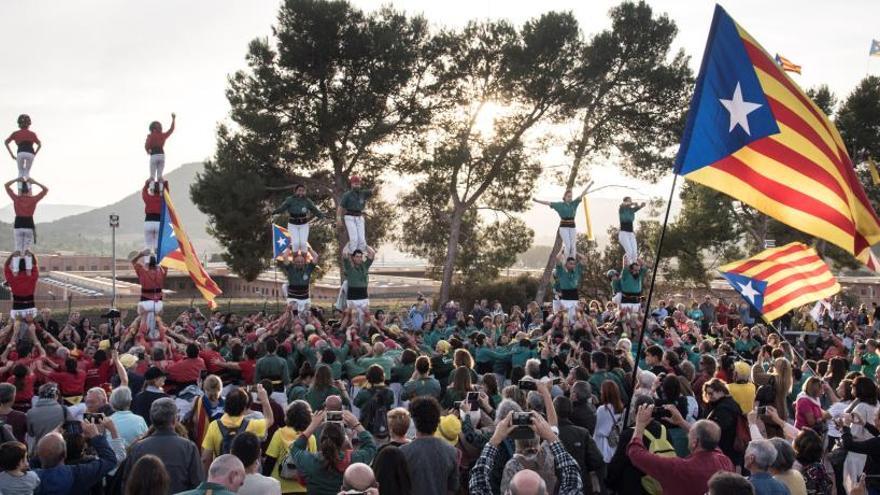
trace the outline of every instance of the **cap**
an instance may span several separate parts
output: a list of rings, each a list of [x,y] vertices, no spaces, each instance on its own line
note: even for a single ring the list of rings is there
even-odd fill
[[[153,380],[166,376],[166,373],[158,367],[153,366],[148,369],[143,377],[148,381]]]
[[[132,354],[126,353],[121,355],[120,355],[118,359],[124,368],[130,368],[134,366],[138,361],[137,357]]]
[[[462,429],[461,421],[453,415],[449,415],[441,417],[440,422],[434,436],[444,440],[453,446],[457,446]]]

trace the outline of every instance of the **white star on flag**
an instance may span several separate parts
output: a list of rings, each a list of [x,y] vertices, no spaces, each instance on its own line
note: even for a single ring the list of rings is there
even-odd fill
[[[743,100],[740,83],[738,82],[731,100],[719,99],[720,103],[730,112],[730,121],[729,132],[732,132],[738,124],[750,136],[750,130],[748,120],[748,115],[762,106],[761,104],[747,102]]]
[[[742,296],[747,298],[751,301],[752,305],[755,305],[755,296],[761,295],[759,294],[761,293],[754,289],[752,285],[752,281],[749,281],[748,284],[744,285],[737,283],[740,287]]]
[[[278,239],[277,243],[279,247],[283,247],[286,243],[287,242],[285,238],[282,237]]]

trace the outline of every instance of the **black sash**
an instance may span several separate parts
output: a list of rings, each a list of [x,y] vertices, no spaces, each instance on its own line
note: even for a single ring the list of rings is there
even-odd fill
[[[621,221],[620,231],[625,232],[633,232],[633,223],[631,222],[625,221]]]
[[[359,300],[368,299],[367,287],[348,287],[347,300]]]
[[[309,298],[309,286],[288,286],[287,298],[304,300]]]
[[[20,153],[24,152],[34,154],[34,143],[30,141],[22,141],[17,144],[17,152]]]
[[[12,310],[23,310],[30,309],[35,307],[34,295],[22,296],[13,295],[13,299]]]
[[[560,222],[560,227],[565,228],[574,228],[576,227],[575,220],[574,218],[562,218]]]
[[[346,216],[360,216],[362,215],[362,211],[348,210],[346,210],[345,213]]]
[[[145,218],[145,222],[160,222],[161,220],[161,214],[157,213],[146,213]]]
[[[150,150],[150,155],[164,155],[164,151],[163,147],[152,147]]]
[[[577,301],[579,298],[578,289],[561,289],[561,300],[572,300]]]
[[[306,215],[299,215],[295,216],[290,214],[289,219],[289,223],[295,225],[302,225],[308,223],[308,216]]]

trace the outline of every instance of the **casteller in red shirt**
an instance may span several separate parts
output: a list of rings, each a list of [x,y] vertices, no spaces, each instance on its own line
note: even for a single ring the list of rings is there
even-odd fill
[[[49,381],[54,382],[58,384],[61,395],[65,397],[80,396],[84,393],[86,374],[83,370],[76,369],[75,373],[72,373],[67,370],[52,372],[49,376]]]
[[[200,372],[206,368],[204,360],[198,356],[194,358],[186,358],[171,365],[166,368],[166,372],[169,380],[181,384],[185,384],[196,383],[200,377]]]
[[[161,132],[161,124],[154,129],[153,125],[159,123],[157,122],[151,123],[151,131],[148,135],[145,142],[145,149],[147,153],[152,155],[157,154],[164,154],[164,145],[169,136],[175,131],[175,115],[172,113],[172,122],[167,132]]]
[[[19,129],[10,134],[5,143],[15,142],[18,148],[17,150],[20,154],[22,152],[35,153],[34,144],[41,145],[41,142],[35,133],[29,129]]]
[[[145,214],[147,218],[147,221],[158,221],[163,209],[163,194],[149,194],[149,187],[152,180],[147,180],[142,190],[142,196],[145,206]],[[168,182],[166,179],[163,183],[164,190],[168,190]]]
[[[35,256],[33,257],[34,261],[30,276],[23,270],[14,275],[11,268],[12,255],[5,262],[4,273],[6,281],[13,295],[13,309],[28,309],[34,307],[34,294],[37,282],[39,278],[39,271]],[[16,307],[25,304],[29,304],[29,306],[23,307]]]
[[[16,393],[14,401],[16,403],[30,403],[34,395],[34,390],[35,374],[29,371],[22,379],[20,384],[16,376],[12,375],[6,380],[8,383],[16,385]]]
[[[163,297],[162,290],[164,286],[164,282],[167,272],[167,268],[158,265],[155,269],[145,268],[142,264],[138,262],[136,258],[132,263],[139,280],[141,287],[141,301],[161,301]]]
[[[105,383],[109,383],[115,368],[112,362],[108,359],[103,361],[97,366],[89,366],[86,370],[85,389],[87,390],[93,387],[97,387]]]
[[[222,372],[225,369],[215,363],[220,362],[225,362],[225,361],[218,351],[209,348],[201,351],[199,355],[206,364],[208,372],[214,374]]]
[[[5,187],[8,196],[13,200],[13,206],[16,217],[28,218],[33,217],[37,204],[47,195],[48,189],[42,186],[40,191],[37,195],[16,194],[8,183]]]

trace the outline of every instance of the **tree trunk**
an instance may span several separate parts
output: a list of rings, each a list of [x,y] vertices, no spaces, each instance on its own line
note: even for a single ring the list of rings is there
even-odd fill
[[[337,224],[334,220],[338,247],[338,256],[335,258],[339,261],[338,266],[339,270],[340,284],[344,279],[343,265],[341,261],[343,253],[349,240],[346,228],[343,222]],[[336,208],[333,213],[335,218],[338,210],[342,195],[346,190],[346,178],[340,173],[335,174],[334,200],[334,204]]]
[[[456,206],[452,214],[450,225],[449,237],[447,244],[447,255],[444,264],[440,292],[439,302],[441,307],[447,303],[449,298],[454,270],[455,259],[458,251],[461,225],[465,211],[463,206]]]

